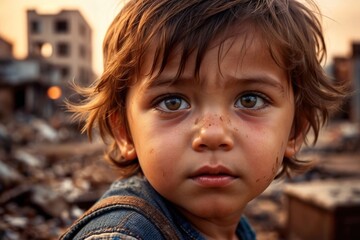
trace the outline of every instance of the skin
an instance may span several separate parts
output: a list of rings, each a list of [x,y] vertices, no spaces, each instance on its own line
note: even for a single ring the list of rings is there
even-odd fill
[[[258,34],[254,33],[250,40],[242,35],[228,38],[224,43],[222,52],[219,59],[219,45],[214,42],[213,46],[207,51],[200,69],[200,81],[195,80],[194,75],[195,56],[190,56],[180,80],[173,82],[180,61],[175,52],[158,78],[154,79],[149,74],[153,56],[152,49],[146,54],[140,79],[129,90],[126,103],[128,120],[131,137],[126,135],[125,126],[120,126],[116,138],[122,154],[126,159],[131,160],[137,157],[144,174],[155,190],[168,200],[208,239],[237,239],[235,231],[246,204],[264,191],[272,181],[278,171],[284,156],[291,157],[297,152],[302,142],[292,136],[292,127],[294,115],[294,98],[287,73],[275,63]]]

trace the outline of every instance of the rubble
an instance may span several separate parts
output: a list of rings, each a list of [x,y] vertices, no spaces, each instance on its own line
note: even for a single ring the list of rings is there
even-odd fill
[[[71,126],[67,126],[68,132],[64,135],[64,128],[54,127],[45,121],[31,117],[21,118],[6,125],[2,125],[4,132],[11,132],[11,138],[6,138],[10,141],[11,151],[7,151],[8,147],[1,144],[0,149],[0,239],[8,240],[27,239],[57,239],[63,231],[91,205],[99,198],[117,176],[114,170],[103,160],[104,146],[99,140],[89,144],[86,138],[78,134],[79,130]],[[66,141],[63,136],[67,137]]]
[[[1,183],[0,187],[3,188],[10,186],[11,186],[22,181],[22,175],[14,168],[2,162],[0,162],[0,183]]]
[[[117,177],[115,170],[103,160],[104,146],[99,140],[89,144],[85,136],[80,136],[78,126],[66,125],[57,119],[52,119],[47,122],[32,116],[20,115],[16,120],[0,126],[0,216],[0,239],[8,240],[27,239],[57,239],[64,230],[100,197],[109,186]],[[317,148],[306,148],[301,152],[303,158],[314,159],[319,163],[306,174],[295,177],[291,180],[282,180],[274,182],[263,194],[249,204],[245,212],[257,232],[258,240],[266,239],[273,240],[285,239],[287,215],[286,210],[286,200],[283,193],[285,184],[330,179],[334,180],[360,178],[360,171],[359,136],[352,126],[347,123],[343,123],[339,125],[330,126],[322,135]]]

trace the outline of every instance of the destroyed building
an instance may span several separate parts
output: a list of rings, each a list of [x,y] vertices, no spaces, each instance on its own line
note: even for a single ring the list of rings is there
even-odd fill
[[[1,103],[0,118],[5,121],[10,118],[14,112],[23,112],[27,114],[33,114],[40,117],[49,118],[62,107],[64,99],[69,98],[73,96],[73,92],[70,87],[72,81],[76,81],[78,85],[89,85],[95,78],[92,68],[92,53],[91,49],[92,45],[92,31],[89,25],[79,11],[75,10],[65,10],[61,11],[57,14],[39,14],[34,10],[27,10],[27,33],[28,51],[26,59],[17,59],[13,56],[12,49],[13,47],[10,41],[0,38],[0,95]]]
[[[45,57],[47,62],[57,66],[60,70],[60,74],[61,82],[65,84],[75,79],[80,85],[88,85],[93,80],[94,76],[92,68],[92,32],[91,28],[81,13],[76,10],[63,10],[56,14],[41,14],[33,10],[27,10],[28,36],[28,55],[31,57],[41,56]]]
[[[334,81],[341,82],[345,82],[349,87],[349,97],[342,107],[341,111],[336,114],[335,118],[345,119],[355,123],[360,123],[360,91],[359,93],[360,85],[360,42],[353,42],[351,46],[352,50],[350,56],[335,56],[333,60],[332,74],[334,78]]]

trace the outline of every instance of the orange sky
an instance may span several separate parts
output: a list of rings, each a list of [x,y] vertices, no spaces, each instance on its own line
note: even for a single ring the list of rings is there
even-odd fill
[[[101,46],[104,35],[108,26],[121,7],[123,0],[0,0],[0,35],[14,44],[14,53],[18,58],[25,58],[27,49],[26,32],[26,9],[35,9],[41,12],[47,13],[51,12],[53,13],[63,8],[68,9],[79,9],[85,18],[89,23],[93,30],[93,65],[96,73],[100,74],[102,70],[102,59]],[[326,17],[323,18],[325,34],[328,47],[329,57],[328,62],[331,62],[331,58],[335,55],[349,55],[351,50],[351,41],[355,40],[360,41],[360,0],[317,0],[322,12]]]

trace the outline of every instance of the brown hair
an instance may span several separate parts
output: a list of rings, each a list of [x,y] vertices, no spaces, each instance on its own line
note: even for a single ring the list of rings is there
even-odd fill
[[[91,140],[92,129],[97,126],[104,141],[110,145],[107,157],[123,170],[122,175],[126,177],[134,174],[140,170],[137,161],[123,161],[114,138],[112,125],[109,118],[113,114],[119,114],[119,124],[127,125],[125,102],[126,96],[129,86],[133,84],[139,74],[144,54],[156,37],[153,71],[156,64],[160,64],[160,70],[158,74],[163,70],[173,49],[180,46],[181,61],[178,71],[179,77],[191,52],[196,54],[196,74],[198,73],[203,57],[210,43],[215,37],[227,32],[230,27],[238,24],[249,23],[261,32],[275,61],[283,66],[288,73],[295,96],[295,106],[294,131],[295,136],[301,134],[305,137],[312,128],[316,143],[320,128],[327,120],[331,111],[337,107],[343,95],[343,90],[332,84],[324,72],[321,63],[326,55],[326,50],[321,25],[318,19],[319,10],[312,1],[308,1],[309,7],[294,0],[200,0],[142,0],[130,0],[123,8],[111,24],[106,35],[103,46],[104,62],[104,71],[101,77],[91,86],[85,89],[78,89],[85,97],[84,103],[78,105],[70,104],[70,110],[75,112],[75,116],[86,121],[83,131],[87,131]],[[308,168],[309,163],[294,158],[290,159],[284,158],[283,167],[279,175],[295,170],[303,171]]]

